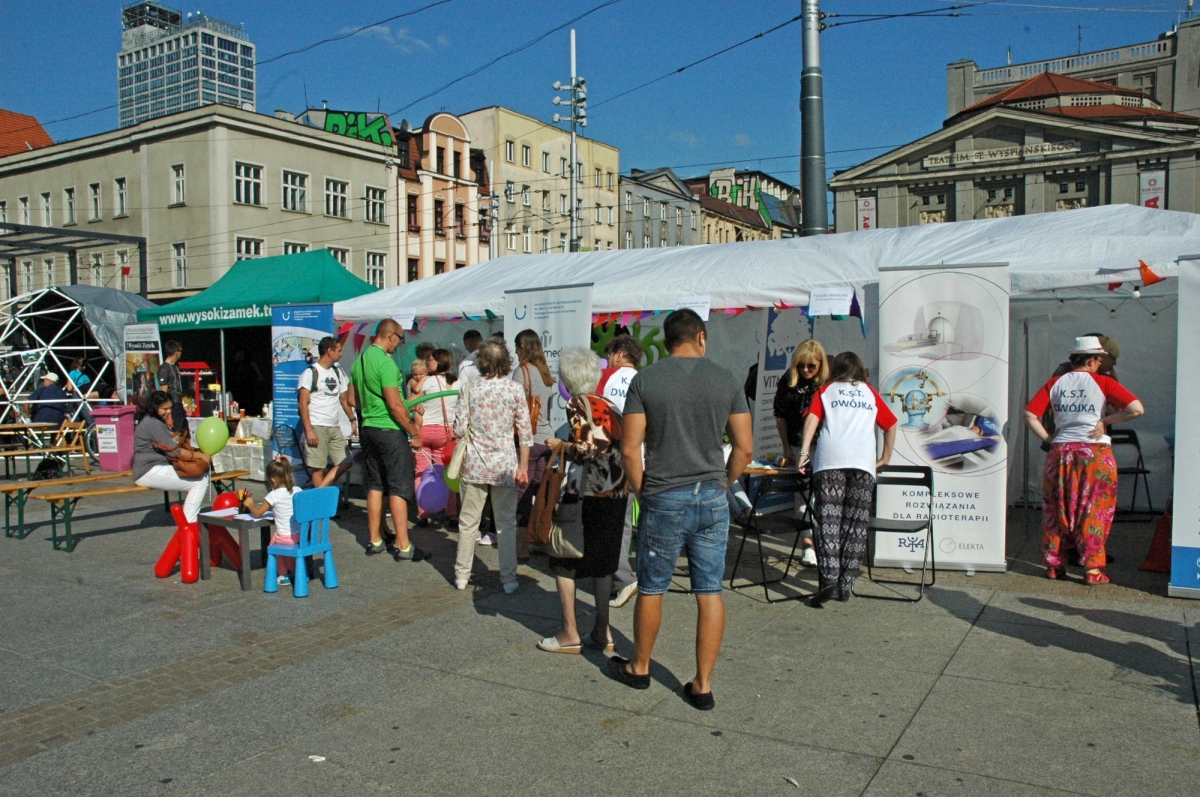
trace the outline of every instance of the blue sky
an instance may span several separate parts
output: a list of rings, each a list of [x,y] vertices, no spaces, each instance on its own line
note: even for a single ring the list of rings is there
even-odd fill
[[[786,21],[799,13],[799,0],[719,1],[713,0],[623,0],[577,23],[580,74],[587,78],[591,108],[587,135],[621,147],[621,169],[674,166],[684,177],[706,172],[710,163],[761,169],[798,183],[800,28],[796,23],[718,58],[602,106],[604,99]],[[1010,46],[1014,63],[1075,53],[1081,31],[1084,51],[1151,40],[1174,25],[1187,0],[1001,0],[967,10],[961,18],[902,19],[836,27],[822,34],[830,170],[859,163],[883,150],[837,151],[902,144],[938,128],[945,114],[945,65],[959,58],[973,58],[982,68],[1003,65]],[[602,0],[453,0],[436,8],[260,67],[258,111],[303,110],[305,85],[310,105],[396,112],[422,95],[599,4]],[[35,115],[44,123],[115,104],[121,1],[9,0],[1,4],[0,107]],[[200,11],[244,26],[264,59],[427,4],[432,0],[333,2],[323,0],[196,1]],[[498,103],[549,121],[553,82],[569,78],[568,35],[565,30],[442,93],[394,115],[418,124],[433,111],[462,112]],[[842,14],[891,13],[936,8],[970,0],[824,0],[822,11]],[[47,126],[56,141],[116,128],[116,109]]]

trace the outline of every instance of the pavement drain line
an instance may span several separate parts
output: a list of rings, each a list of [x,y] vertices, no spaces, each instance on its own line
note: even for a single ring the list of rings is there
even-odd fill
[[[193,656],[40,703],[0,714],[0,767],[131,721],[201,697],[381,635],[408,624],[447,612],[479,597],[440,585],[295,626],[242,643]]]

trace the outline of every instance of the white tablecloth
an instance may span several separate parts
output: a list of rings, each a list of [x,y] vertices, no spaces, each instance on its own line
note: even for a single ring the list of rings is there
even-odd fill
[[[265,481],[265,465],[266,457],[263,444],[259,442],[251,443],[236,443],[231,441],[214,458],[214,471],[219,472],[233,470],[250,470],[249,480]]]

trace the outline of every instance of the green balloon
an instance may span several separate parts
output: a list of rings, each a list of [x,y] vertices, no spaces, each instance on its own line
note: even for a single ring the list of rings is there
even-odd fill
[[[445,397],[455,396],[459,395],[459,391],[455,390],[435,392],[413,399],[407,400],[404,402],[410,413],[417,406],[426,402]]]
[[[205,419],[200,424],[196,432],[196,442],[199,449],[204,453],[210,456],[215,455],[225,447],[229,438],[228,426],[223,419],[214,416]]]

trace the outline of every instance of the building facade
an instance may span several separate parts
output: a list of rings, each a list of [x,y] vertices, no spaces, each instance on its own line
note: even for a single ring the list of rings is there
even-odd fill
[[[1140,91],[1045,72],[966,108],[947,120],[943,128],[902,147],[835,175],[828,186],[835,196],[835,227],[837,232],[1001,217],[1122,203],[1197,212],[1196,170],[1200,141],[1200,118],[1166,110]]]
[[[774,239],[799,236],[801,224],[801,195],[799,189],[764,172],[756,170],[736,170],[731,167],[712,171],[706,176],[691,178],[687,182],[696,192],[750,211],[758,215],[770,232],[770,237]]]
[[[114,131],[0,158],[0,220],[37,226],[68,227],[146,237],[149,257],[149,290],[152,298],[166,299],[197,292],[221,277],[236,260],[326,248],[354,274],[382,288],[405,281],[405,272],[398,266],[396,148],[299,124],[289,118],[274,118],[216,103]],[[137,291],[136,251],[113,249],[79,265],[79,281]],[[19,292],[66,283],[68,271],[65,257],[17,263]]]
[[[474,147],[480,150],[493,194],[492,256],[570,250],[570,133],[505,107],[493,106],[460,115]],[[618,247],[618,202],[619,149],[578,135],[576,168],[578,233],[581,252]]]
[[[717,198],[705,192],[708,187],[707,178],[689,179],[686,184],[698,195],[701,212],[701,244],[720,244],[747,241],[769,240],[776,236],[758,212]]]
[[[125,127],[166,115],[214,103],[222,103],[254,111],[256,95],[256,48],[241,28],[197,12],[185,14],[153,2],[138,2],[122,8],[122,50],[117,54],[119,126]]]
[[[953,117],[964,109],[1040,74],[1055,73],[1135,90],[1147,96],[1165,110],[1200,116],[1200,82],[1197,77],[1200,66],[1200,17],[1180,23],[1177,29],[1162,34],[1157,40],[1104,50],[1038,61],[981,69],[971,60],[961,60],[947,65],[947,117]]]
[[[645,172],[634,168],[628,176],[619,177],[620,210],[618,215],[619,249],[638,249],[701,244],[700,199],[669,167]]]

